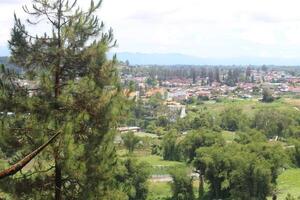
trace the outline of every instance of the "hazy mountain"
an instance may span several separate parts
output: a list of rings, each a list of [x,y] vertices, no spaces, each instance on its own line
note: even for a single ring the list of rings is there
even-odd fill
[[[225,58],[203,58],[192,56],[182,54],[172,53],[163,54],[155,53],[139,53],[121,52],[117,52],[117,58],[122,61],[129,60],[130,64],[143,65],[179,65],[177,64],[184,65],[249,65],[247,64],[256,65],[264,65],[262,64],[271,65],[287,65],[300,66],[300,58],[277,58],[247,57]]]
[[[11,63],[9,63],[9,57],[0,57],[0,64],[4,64],[6,68],[13,70],[14,70],[19,73],[22,73],[23,70],[19,67],[18,66]]]
[[[139,65],[247,65],[251,64],[252,65],[264,65],[262,64],[271,65],[278,65],[285,66],[283,65],[294,66],[300,66],[300,56],[297,58],[282,58],[260,57],[246,57],[224,58],[204,58],[187,55],[183,54],[173,53],[140,53],[122,52],[118,52],[117,55],[118,60],[124,61],[129,60],[130,64]],[[17,66],[8,63],[8,57],[0,57],[0,64],[5,64],[10,67],[15,67]],[[113,53],[111,53],[107,56],[112,57]]]

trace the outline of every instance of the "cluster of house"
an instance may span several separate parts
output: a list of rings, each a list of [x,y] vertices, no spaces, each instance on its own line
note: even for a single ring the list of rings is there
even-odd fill
[[[255,70],[251,70],[251,80],[245,81],[246,80],[240,81],[233,86],[229,86],[224,83],[217,82],[215,81],[209,84],[203,84],[202,85],[203,81],[200,77],[195,84],[191,78],[175,78],[168,80],[160,82],[160,86],[152,87],[148,87],[145,81],[147,77],[131,77],[131,81],[133,81],[137,84],[138,88],[135,96],[146,99],[158,93],[160,93],[166,100],[171,101],[180,102],[187,99],[191,97],[206,97],[210,99],[221,97],[232,96],[236,96],[244,98],[251,98],[255,95],[260,95],[264,87],[272,90],[276,95],[280,95],[288,92],[293,93],[300,94],[300,77],[290,75],[284,71],[277,70],[273,70],[266,72]]]
[[[233,86],[229,86],[222,81],[221,82],[214,81],[208,84],[208,77],[204,78],[197,77],[197,81],[190,78],[179,78],[177,77],[163,81],[157,81],[157,86],[153,86],[147,85],[146,81],[148,77],[140,75],[136,77],[132,76],[124,78],[128,81],[133,81],[136,86],[136,91],[130,93],[130,96],[146,101],[155,95],[160,94],[164,101],[164,105],[166,105],[172,113],[177,113],[176,117],[184,118],[186,115],[186,107],[182,102],[191,98],[192,97],[206,97],[202,99],[216,99],[220,97],[236,98],[237,97],[246,99],[249,98],[260,97],[262,93],[263,88],[267,88],[273,91],[274,95],[280,95],[288,93],[300,94],[300,77],[294,76],[284,71],[276,70],[267,71],[251,70],[250,75],[247,79],[240,80]],[[139,127],[122,127],[118,129],[121,133],[130,131],[137,132],[141,131]]]

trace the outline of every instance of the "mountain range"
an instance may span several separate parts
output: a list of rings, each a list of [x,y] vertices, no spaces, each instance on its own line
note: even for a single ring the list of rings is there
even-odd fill
[[[9,62],[9,57],[0,57],[0,64],[4,64],[7,69],[13,70],[17,72],[18,73],[22,73],[23,71],[21,68],[16,65]]]
[[[199,57],[182,54],[174,53],[142,53],[120,52],[115,53],[109,53],[108,56],[110,58],[115,54],[117,55],[117,59],[124,62],[128,60],[131,65],[225,65],[229,66],[236,65],[236,66],[243,65],[266,65],[287,66],[300,66],[300,56],[296,58],[283,58],[275,57],[277,58],[267,57],[244,57],[222,58],[215,58]],[[16,68],[14,69],[20,70],[15,66],[8,63],[8,57],[0,57],[0,64],[5,64],[9,67]]]
[[[251,65],[267,65],[296,66],[300,66],[300,58],[283,58],[261,57],[244,57],[222,58],[209,58],[192,56],[183,54],[173,53],[164,53],[166,54],[158,53],[142,53],[120,52],[116,53],[118,60],[124,61],[128,60],[130,64],[135,65]],[[114,54],[110,52],[109,56],[111,57]]]

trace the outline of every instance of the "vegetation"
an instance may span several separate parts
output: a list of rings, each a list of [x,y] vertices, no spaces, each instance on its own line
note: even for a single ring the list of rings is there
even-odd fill
[[[289,194],[295,198],[300,196],[300,190],[299,192],[300,182],[300,170],[298,169],[287,169],[289,170],[285,170],[282,174],[280,174],[277,181],[278,185],[277,189],[278,193],[278,199],[282,199],[284,200],[287,195],[288,194]]]
[[[176,161],[180,160],[181,157],[180,150],[178,143],[179,143],[178,138],[178,133],[175,131],[171,131],[165,135],[162,142],[163,155],[163,159],[166,160]]]
[[[180,169],[173,169],[170,173],[173,180],[172,184],[171,182],[172,196],[171,200],[193,200],[195,199],[193,191],[193,187],[192,183],[193,183],[192,179],[190,176],[188,171],[184,169],[178,168]]]
[[[132,132],[129,132],[124,134],[123,133],[122,138],[123,142],[125,147],[128,149],[129,153],[132,153],[141,140],[139,136],[134,136],[136,135]]]
[[[11,62],[22,68],[22,73],[17,73],[1,64],[0,79],[0,157],[0,199],[57,199],[152,200],[162,199],[166,200],[221,199],[265,200],[269,198],[293,200],[299,197],[300,137],[300,100],[292,95],[276,99],[270,89],[251,88],[254,99],[246,99],[241,92],[239,82],[252,83],[256,80],[251,74],[252,68],[193,68],[189,70],[176,67],[172,70],[164,68],[131,68],[129,61],[123,64],[122,74],[146,74],[143,87],[132,81],[120,81],[117,67],[119,63],[114,56],[110,61],[105,55],[116,45],[112,30],[107,31],[96,15],[102,1],[92,2],[87,10],[82,10],[76,3],[65,0],[33,0],[32,10],[24,6],[25,12],[31,16],[25,25],[16,15],[9,43],[11,54]],[[196,85],[201,77],[201,85],[206,86],[223,83],[229,87],[236,86],[230,98],[219,95],[219,90],[212,91],[212,97],[202,96],[179,99],[175,102],[168,98],[167,91],[160,91],[158,87],[166,79],[179,76],[191,79],[191,85]],[[51,26],[52,33],[39,36],[27,31],[28,23],[35,26],[43,22]],[[138,132],[119,133],[117,128],[123,126],[139,126]],[[131,96],[132,91],[143,93],[140,98]],[[269,71],[265,65],[260,71]]]
[[[263,102],[270,102],[274,101],[274,98],[270,89],[266,88],[264,88],[262,94],[263,98],[262,99]]]

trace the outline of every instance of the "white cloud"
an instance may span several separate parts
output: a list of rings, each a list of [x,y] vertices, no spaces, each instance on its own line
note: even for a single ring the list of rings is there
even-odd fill
[[[104,0],[102,7],[99,13],[100,18],[109,26],[113,27],[119,46],[118,51],[149,52],[175,52],[206,57],[270,56],[271,57],[277,57],[281,56],[286,57],[300,55],[300,13],[298,9],[300,6],[300,0],[196,0]],[[24,1],[16,0],[12,3],[7,3],[12,1],[5,0],[0,2],[0,26],[3,27],[0,33],[0,45],[4,45],[9,37],[9,29],[12,25],[12,18],[14,10],[20,11],[21,5]],[[84,0],[79,0],[81,5],[86,6],[88,1]]]

